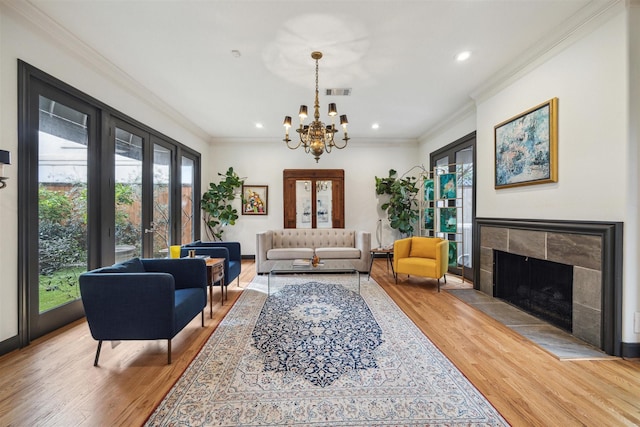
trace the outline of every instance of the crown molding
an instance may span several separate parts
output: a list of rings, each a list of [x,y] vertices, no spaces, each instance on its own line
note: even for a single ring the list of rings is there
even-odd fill
[[[59,45],[71,55],[87,65],[94,71],[129,92],[137,96],[139,100],[155,110],[168,117],[177,124],[204,141],[208,141],[212,136],[163,100],[137,80],[128,74],[69,31],[48,16],[29,1],[22,1],[0,0],[0,6],[6,11],[12,12],[23,18],[27,24],[32,26],[34,30],[42,32]]]
[[[448,118],[440,122],[435,126],[431,128],[417,138],[420,143],[424,142],[439,134],[439,133],[452,127],[456,124],[468,118],[476,113],[476,103],[472,100],[470,100],[461,108],[452,114],[449,115]]]
[[[537,43],[509,67],[500,72],[470,93],[471,98],[475,100],[476,104],[484,101],[510,85],[531,71],[597,28],[618,13],[622,12],[626,6],[626,2],[640,2],[640,0],[611,0],[603,1],[593,0],[564,22],[559,28]]]
[[[356,147],[369,149],[401,146],[414,147],[418,147],[418,139],[378,138],[354,137],[349,139],[348,147]],[[224,137],[216,137],[209,140],[211,146],[236,146],[241,143],[244,148],[251,145],[260,146],[269,146],[280,145],[286,147],[280,138],[246,138]]]

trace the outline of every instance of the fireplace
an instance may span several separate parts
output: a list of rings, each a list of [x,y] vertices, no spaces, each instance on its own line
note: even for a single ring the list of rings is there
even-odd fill
[[[555,262],[513,254],[494,250],[495,267],[494,271],[495,279],[494,296],[520,308],[529,313],[571,333],[572,329],[573,285],[573,266]]]
[[[477,234],[474,239],[474,287],[487,295],[510,300],[512,304],[523,303],[523,309],[566,330],[576,337],[597,347],[612,355],[619,356],[623,353],[621,337],[622,307],[622,222],[594,222],[477,218],[475,229]],[[512,277],[524,275],[528,280],[528,287],[534,281],[533,289],[527,289],[519,282],[514,290],[502,291],[500,274],[507,274],[506,282],[520,281]],[[538,274],[541,270],[539,262],[552,263],[549,272]],[[549,319],[549,313],[562,310],[561,319]],[[537,299],[544,300],[544,304],[533,302],[530,294],[535,291]],[[565,277],[563,285],[555,282],[560,276]],[[555,304],[562,300],[562,309]],[[541,289],[535,289],[538,283],[542,284]]]

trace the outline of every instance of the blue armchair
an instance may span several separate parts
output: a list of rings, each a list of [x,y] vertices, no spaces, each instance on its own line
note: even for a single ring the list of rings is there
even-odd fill
[[[208,242],[196,241],[191,243],[183,245],[181,249],[181,257],[188,256],[188,252],[191,248],[196,250],[196,255],[202,255],[209,256],[213,258],[225,258],[224,269],[225,285],[237,278],[237,284],[239,287],[239,276],[241,272],[241,246],[239,242]]]
[[[81,295],[87,320],[93,338],[99,341],[93,366],[97,365],[103,341],[168,339],[168,364],[171,364],[171,339],[179,332],[200,312],[204,328],[204,310],[207,299],[207,273],[205,261],[199,258],[189,259],[145,259],[135,258],[115,265],[94,270],[81,274],[79,279]]]

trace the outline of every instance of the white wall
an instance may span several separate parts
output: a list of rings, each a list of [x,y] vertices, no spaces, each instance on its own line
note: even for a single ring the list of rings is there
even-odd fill
[[[624,16],[620,14],[598,29],[563,51],[497,94],[477,104],[477,184],[479,192],[477,199],[477,217],[493,217],[625,221],[626,189],[628,185],[627,144],[628,113],[625,101],[628,87]],[[558,148],[559,176],[558,183],[494,190],[494,125],[554,97],[559,97],[559,139]]]
[[[372,233],[372,245],[376,245],[375,235],[378,218],[385,218],[383,233],[383,244],[392,243],[394,238],[384,215],[379,209],[380,201],[375,193],[375,176],[387,178],[389,169],[395,169],[400,175],[418,164],[427,163],[427,159],[421,159],[419,163],[417,142],[382,142],[368,143],[351,139],[347,148],[323,154],[318,163],[301,149],[289,150],[282,141],[214,141],[210,153],[210,172],[203,180],[202,187],[205,192],[210,182],[219,182],[220,178],[216,173],[225,173],[230,166],[242,177],[246,178],[245,185],[268,185],[268,216],[241,215],[235,226],[225,228],[224,239],[241,242],[243,255],[255,255],[256,233],[260,231],[283,228],[283,169],[345,169],[345,228],[368,231]],[[235,205],[240,212],[240,200],[235,200]]]
[[[17,58],[30,64],[147,125],[201,152],[208,151],[208,141],[180,124],[172,117],[163,113],[139,96],[116,82],[104,68],[100,68],[78,53],[78,49],[65,47],[53,36],[35,28],[4,5],[0,3],[0,113],[0,149],[9,150],[12,156],[12,165],[5,168],[5,173],[9,178],[7,187],[0,191],[0,221],[2,225],[0,251],[0,342],[17,335],[18,322],[17,227],[18,218],[17,205],[18,146],[17,137]]]

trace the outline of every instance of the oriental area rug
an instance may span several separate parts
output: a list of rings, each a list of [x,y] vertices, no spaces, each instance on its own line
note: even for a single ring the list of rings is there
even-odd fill
[[[278,276],[279,288],[267,296],[267,276],[257,276],[246,289],[197,356],[147,421],[147,426],[423,426],[504,426],[509,425],[484,397],[411,321],[373,280],[363,280],[360,289],[347,286],[348,278],[341,275]]]

